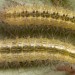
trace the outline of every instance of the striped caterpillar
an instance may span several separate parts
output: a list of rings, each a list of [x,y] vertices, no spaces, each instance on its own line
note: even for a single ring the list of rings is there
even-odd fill
[[[44,60],[42,61],[48,60],[48,62],[52,61],[53,60],[68,61],[70,63],[75,63],[75,53],[74,55],[75,51],[74,52],[75,47],[74,46],[64,42],[62,42],[58,40],[49,39],[45,38],[26,38],[28,39],[22,38],[18,38],[20,39],[15,39],[3,40],[5,41],[1,40],[0,43],[0,61],[1,59],[0,64],[1,62],[0,68],[2,65],[2,67],[4,66],[9,67],[8,65],[12,63],[12,61],[15,65],[15,63],[19,63],[18,64],[19,67],[20,63],[22,63],[26,61],[29,62],[38,60],[36,61],[39,61]],[[2,64],[7,63],[7,65],[4,65]]]
[[[75,16],[74,12],[72,12],[68,10],[65,11],[64,9],[60,9],[62,10],[60,11],[59,12],[60,8],[56,9],[58,8],[51,8],[47,6],[40,6],[42,7],[34,6],[16,6],[14,7],[10,7],[5,10],[2,17],[2,21],[9,24],[10,25],[33,25],[37,24],[38,25],[47,25],[45,24],[50,25],[52,25],[58,27],[58,26],[61,27],[65,28],[69,28],[73,30],[75,30],[74,23],[75,25],[75,17],[73,16]],[[63,25],[67,24],[66,25],[66,26]]]
[[[65,11],[65,9],[62,9],[60,12],[57,8],[53,10],[53,8],[50,9],[49,7],[41,6],[40,8],[35,6],[30,7],[24,6],[18,6],[14,7],[11,7],[7,9],[4,10],[2,15],[1,18],[1,33],[5,35],[6,33],[6,36],[10,35],[16,37],[16,35],[21,37],[22,38],[14,39],[5,39],[8,41],[3,41],[4,39],[2,40],[1,38],[0,47],[0,55],[1,65],[3,62],[2,68],[4,65],[5,64],[7,66],[6,64],[12,65],[12,63],[18,63],[15,65],[19,65],[24,64],[21,66],[25,65],[25,62],[43,61],[48,60],[49,63],[51,59],[52,60],[56,60],[63,61],[71,63],[75,63],[75,54],[74,50],[75,48],[70,41],[70,44],[66,44],[66,42],[58,41],[57,40],[55,37],[53,43],[51,40],[52,40],[51,38],[56,36],[57,38],[57,36],[61,37],[60,36],[64,38],[68,36],[68,34],[71,39],[75,37],[75,17],[74,12],[68,11],[70,10]],[[25,35],[24,38],[21,36]],[[50,38],[50,37],[52,34],[53,36]],[[30,36],[30,38],[26,38],[29,36]],[[39,38],[42,36],[42,39]],[[54,30],[52,29],[53,27],[54,29]],[[59,38],[58,38],[59,40],[61,39]],[[74,44],[75,44],[75,42],[73,43]],[[72,34],[72,38],[71,36]],[[3,28],[5,29],[2,29]],[[62,33],[64,34],[61,34]]]

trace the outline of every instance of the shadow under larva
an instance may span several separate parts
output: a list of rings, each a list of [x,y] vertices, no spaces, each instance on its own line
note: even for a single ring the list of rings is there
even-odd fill
[[[57,65],[66,62],[72,65],[73,64],[75,63],[75,16],[74,12],[60,7],[55,8],[55,7],[44,6],[40,6],[32,5],[34,6],[21,5],[17,5],[15,6],[9,7],[3,10],[0,14],[0,68],[15,68],[24,67],[41,66],[48,66],[52,64],[55,65],[55,70]]]

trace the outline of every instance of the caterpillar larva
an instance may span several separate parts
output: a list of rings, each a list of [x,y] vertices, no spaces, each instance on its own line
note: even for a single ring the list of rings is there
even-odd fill
[[[11,62],[16,63],[14,62],[18,63],[28,61],[28,62],[37,60],[38,61],[45,60],[43,61],[48,60],[50,62],[52,60],[54,60],[67,61],[71,63],[75,63],[75,53],[74,55],[75,51],[74,52],[75,47],[73,45],[63,42],[62,42],[58,40],[43,38],[26,38],[28,39],[22,38],[18,38],[20,39],[9,39],[9,40],[7,39],[3,41],[2,39],[0,42],[0,63],[13,63]],[[6,66],[8,65],[4,65],[2,66]]]
[[[36,65],[37,63],[39,66],[40,62],[42,64],[48,63],[48,64],[52,61],[56,61],[67,62],[71,64],[74,64],[75,62],[75,40],[75,13],[72,11],[64,9],[58,7],[58,8],[46,6],[35,6],[37,5],[32,6],[20,5],[16,5],[18,6],[10,7],[9,7],[4,10],[0,13],[0,34],[2,38],[1,37],[0,44],[0,67],[2,68],[3,66],[8,67],[19,67],[28,66],[30,64]],[[64,39],[68,39],[66,38],[70,38],[66,41],[64,41]],[[21,37],[16,39],[15,39],[16,37]],[[8,37],[7,38],[7,39],[4,38]],[[58,69],[60,69],[59,66]],[[11,36],[12,38],[9,37]],[[5,37],[2,37],[3,36]],[[28,38],[29,37],[31,38]]]
[[[56,8],[45,6],[40,6],[42,7],[38,6],[22,6],[18,5],[20,6],[10,7],[8,8],[4,11],[2,19],[3,17],[3,20],[2,21],[9,24],[10,25],[32,25],[30,24],[36,25],[34,24],[41,25],[53,25],[57,27],[59,26],[60,27],[67,28],[71,28],[73,31],[75,27],[74,28],[75,16],[74,12],[72,12],[68,10],[65,11],[64,9],[59,10],[61,9],[59,7],[58,9]],[[63,25],[67,24],[66,25],[66,26]],[[52,10],[53,9],[55,10]]]

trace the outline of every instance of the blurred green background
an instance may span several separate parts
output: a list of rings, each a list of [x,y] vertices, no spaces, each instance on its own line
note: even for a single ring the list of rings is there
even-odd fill
[[[65,7],[69,7],[67,8],[72,7],[69,9],[74,9],[75,11],[75,0],[0,0],[0,8],[2,8],[2,7],[5,2],[5,1],[9,1],[9,2],[13,1],[23,4],[34,4],[32,3],[40,5],[43,4],[41,5],[45,4],[50,5],[55,5],[53,4]],[[60,1],[60,3],[59,3],[55,1]],[[55,3],[52,3],[53,2]]]

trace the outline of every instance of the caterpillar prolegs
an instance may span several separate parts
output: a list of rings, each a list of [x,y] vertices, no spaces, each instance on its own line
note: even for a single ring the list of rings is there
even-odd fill
[[[60,8],[56,8],[44,6],[39,7],[33,6],[20,6],[21,5],[17,6],[11,7],[5,9],[5,10],[1,12],[0,16],[1,20],[0,25],[0,32],[1,36],[0,45],[0,67],[2,68],[3,66],[10,67],[21,67],[30,65],[34,65],[35,66],[44,64],[45,65],[49,65],[51,61],[58,61],[59,63],[62,62],[67,62],[71,64],[74,64],[75,62],[75,40],[75,17],[74,12],[64,9]],[[61,68],[56,68],[59,69]],[[17,37],[19,38],[16,38]],[[71,70],[71,67],[70,68]]]

